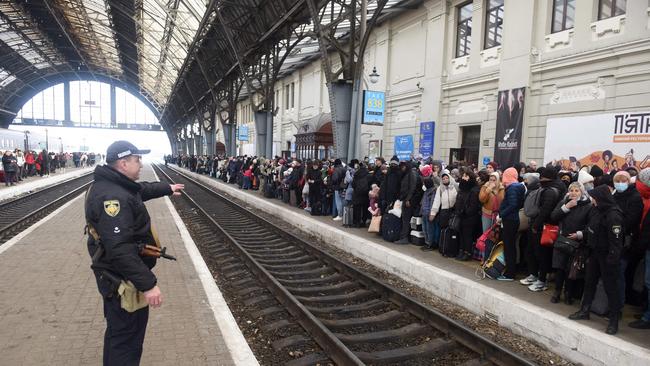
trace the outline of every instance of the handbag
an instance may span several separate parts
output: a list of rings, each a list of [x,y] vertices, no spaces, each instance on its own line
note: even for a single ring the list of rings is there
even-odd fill
[[[380,232],[381,222],[382,216],[381,215],[377,215],[372,217],[368,230],[369,233],[378,233]]]
[[[564,253],[569,255],[573,255],[578,248],[579,248],[580,244],[579,242],[568,238],[562,235],[559,235],[554,244],[554,248]]]
[[[575,280],[583,278],[585,273],[586,263],[587,256],[585,250],[578,250],[571,263],[568,275],[568,279]]]
[[[489,241],[496,243],[499,241],[499,230],[500,226],[495,223],[478,238],[475,246],[477,250],[482,251],[480,252],[485,252],[486,247],[486,243]]]
[[[559,227],[560,226],[556,225],[544,224],[540,242],[541,246],[552,247],[558,237],[559,233]]]

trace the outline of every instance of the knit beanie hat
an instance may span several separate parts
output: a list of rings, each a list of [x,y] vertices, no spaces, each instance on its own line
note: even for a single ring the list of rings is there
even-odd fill
[[[540,180],[555,180],[557,176],[555,169],[546,167],[548,168],[544,168],[540,174]]]
[[[503,174],[503,185],[508,186],[513,183],[517,183],[518,181],[518,173],[516,169],[511,167],[511,168],[506,169]]]
[[[599,166],[595,165],[591,167],[590,174],[595,178],[602,176],[604,173],[602,169]]]
[[[592,182],[594,181],[594,177],[590,174],[588,173],[584,170],[580,170],[579,174],[578,175],[578,182],[584,185],[586,183]]]
[[[390,163],[391,165],[395,165],[399,164],[399,158],[395,155],[393,155],[392,159],[391,157]]]
[[[626,171],[618,171],[614,176],[614,180],[618,177],[622,176],[623,177],[627,178],[627,180],[629,183],[631,179],[631,175]]]
[[[423,177],[427,177],[431,175],[432,173],[432,169],[430,165],[424,165],[420,167],[420,172]]]

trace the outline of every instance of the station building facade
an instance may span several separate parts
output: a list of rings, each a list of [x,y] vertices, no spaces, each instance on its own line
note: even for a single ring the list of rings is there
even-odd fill
[[[383,126],[363,125],[361,131],[361,156],[393,156],[397,137],[412,136],[414,156],[419,152],[421,122],[436,122],[433,137],[433,156],[447,162],[459,160],[480,165],[495,158],[495,146],[517,151],[517,160],[584,159],[597,148],[572,149],[592,141],[604,141],[598,154],[614,149],[609,142],[619,139],[613,155],[623,159],[635,147],[638,161],[650,154],[650,143],[625,145],[650,140],[650,100],[650,1],[646,0],[425,0],[420,7],[404,12],[375,28],[365,54],[364,88],[385,93],[385,120]],[[276,83],[276,112],[273,135],[273,153],[303,157],[331,157],[331,148],[325,140],[331,128],[327,87],[320,60],[314,60]],[[245,99],[238,104],[238,121],[251,130],[249,141],[240,143],[240,153],[254,153],[255,136],[251,100]],[[620,121],[620,131],[631,131],[635,136],[611,137]],[[380,74],[377,84],[370,83],[367,76],[374,67]],[[515,126],[501,132],[498,139],[497,121]],[[516,143],[506,142],[508,135],[521,134]],[[549,145],[555,150],[549,156]],[[339,59],[332,55],[332,63]]]

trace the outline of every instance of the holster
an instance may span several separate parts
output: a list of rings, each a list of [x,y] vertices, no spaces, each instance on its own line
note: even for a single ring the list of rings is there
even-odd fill
[[[148,303],[145,298],[143,292],[139,291],[130,281],[121,281],[116,293],[120,296],[121,306],[125,311],[130,312],[134,312],[148,306]]]

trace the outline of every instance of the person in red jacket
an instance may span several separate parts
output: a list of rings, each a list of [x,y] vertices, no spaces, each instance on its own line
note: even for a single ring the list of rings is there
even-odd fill
[[[643,208],[638,239],[636,243],[639,247],[640,250],[645,250],[645,285],[648,290],[648,300],[650,300],[650,168],[645,168],[638,175],[635,185],[640,194],[643,201]],[[630,328],[643,329],[650,329],[650,303],[647,309],[643,315],[642,318],[629,324]]]

